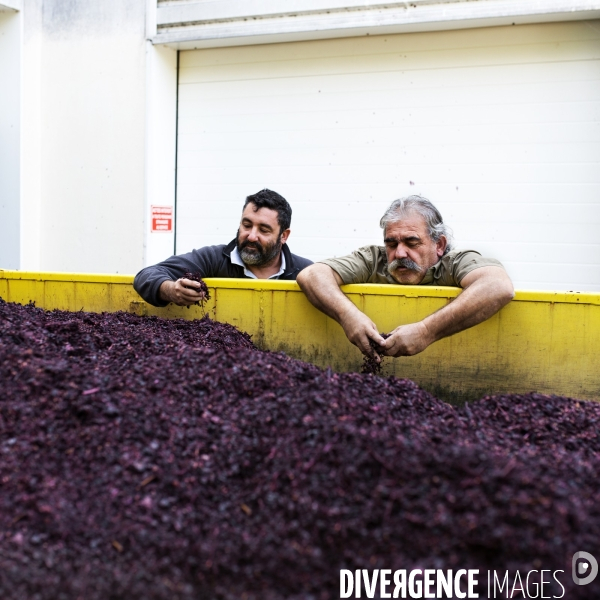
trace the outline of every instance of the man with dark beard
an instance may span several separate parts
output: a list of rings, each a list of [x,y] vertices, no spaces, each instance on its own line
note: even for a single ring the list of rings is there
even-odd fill
[[[439,212],[429,200],[417,195],[395,200],[382,217],[380,224],[384,233],[384,246],[375,245],[363,247],[349,255],[319,262],[306,269],[298,278],[298,283],[312,304],[339,323],[350,341],[366,355],[380,360],[378,353],[373,350],[372,341],[380,348],[380,354],[398,357],[417,354],[434,342],[480,323],[493,315],[513,298],[514,292],[510,278],[499,261],[483,257],[474,250],[456,251],[451,248],[450,233]],[[458,297],[441,309],[418,322],[399,326],[384,340],[373,321],[358,309],[340,290],[341,285],[351,283],[381,283],[386,284],[456,286],[464,289]]]
[[[226,245],[207,246],[182,255],[173,256],[161,263],[141,270],[134,279],[134,288],[147,302],[155,306],[163,307],[172,302],[180,306],[188,306],[202,300],[203,294],[199,291],[200,283],[184,277],[185,273],[200,273],[201,277],[220,277],[295,280],[298,273],[313,262],[290,252],[287,243],[290,232],[292,210],[285,198],[273,191],[265,189],[246,198],[240,223],[236,238]]]

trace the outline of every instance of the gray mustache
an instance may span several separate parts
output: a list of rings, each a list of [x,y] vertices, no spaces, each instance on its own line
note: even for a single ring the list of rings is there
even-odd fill
[[[404,258],[400,259],[396,259],[391,262],[388,266],[388,271],[393,271],[400,267],[404,267],[419,273],[423,271],[422,267],[421,267],[415,262],[408,258]]]

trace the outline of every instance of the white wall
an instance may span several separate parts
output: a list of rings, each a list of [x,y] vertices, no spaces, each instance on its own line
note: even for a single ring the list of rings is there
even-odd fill
[[[41,270],[42,248],[41,232],[43,228],[42,219],[42,166],[43,162],[42,139],[44,129],[42,119],[42,45],[44,37],[42,17],[43,13],[43,0],[28,0],[26,10],[21,11],[22,32],[21,99],[21,190],[20,213],[21,224],[20,231],[20,268],[24,270]]]
[[[14,11],[0,12],[0,81],[1,85],[0,98],[0,269],[19,269],[20,189],[20,110],[21,22],[20,15]]]
[[[145,8],[145,0],[108,0],[92,3],[81,0],[28,0],[23,7],[24,28],[23,63],[23,134],[22,247],[21,268],[31,270],[124,273],[134,273],[143,265],[144,237],[145,139],[146,133],[145,110]]]
[[[177,52],[173,49],[161,46],[155,46],[147,41],[146,88],[146,126],[147,130],[146,147],[146,192],[144,230],[144,265],[154,264],[163,260],[175,252],[175,224],[173,220],[171,232],[151,230],[151,206],[171,207],[175,209],[176,163],[177,82]]]

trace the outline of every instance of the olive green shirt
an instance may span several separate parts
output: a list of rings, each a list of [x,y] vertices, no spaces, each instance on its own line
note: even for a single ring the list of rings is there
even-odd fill
[[[371,245],[362,247],[348,255],[336,258],[327,259],[320,262],[329,266],[339,275],[344,284],[360,283],[399,284],[389,273],[387,269],[387,258],[384,246]],[[471,250],[459,251],[455,250],[447,253],[433,266],[428,269],[423,279],[419,285],[428,285],[461,287],[460,283],[467,274],[480,267],[495,266],[503,268],[502,264],[496,259],[482,257],[478,252]]]

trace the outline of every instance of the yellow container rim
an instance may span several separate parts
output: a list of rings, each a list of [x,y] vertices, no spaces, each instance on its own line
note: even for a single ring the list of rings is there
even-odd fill
[[[411,298],[421,297],[452,298],[458,296],[461,290],[454,287],[430,286],[398,286],[382,284],[350,284],[341,287],[345,293],[369,296],[397,296]],[[101,283],[132,284],[134,276],[122,274],[56,272],[36,272],[0,269],[0,279],[37,281]],[[515,300],[529,302],[564,303],[600,305],[600,292],[554,291],[516,290]],[[295,281],[224,278],[205,278],[207,285],[212,288],[255,290],[299,291],[299,287]]]

